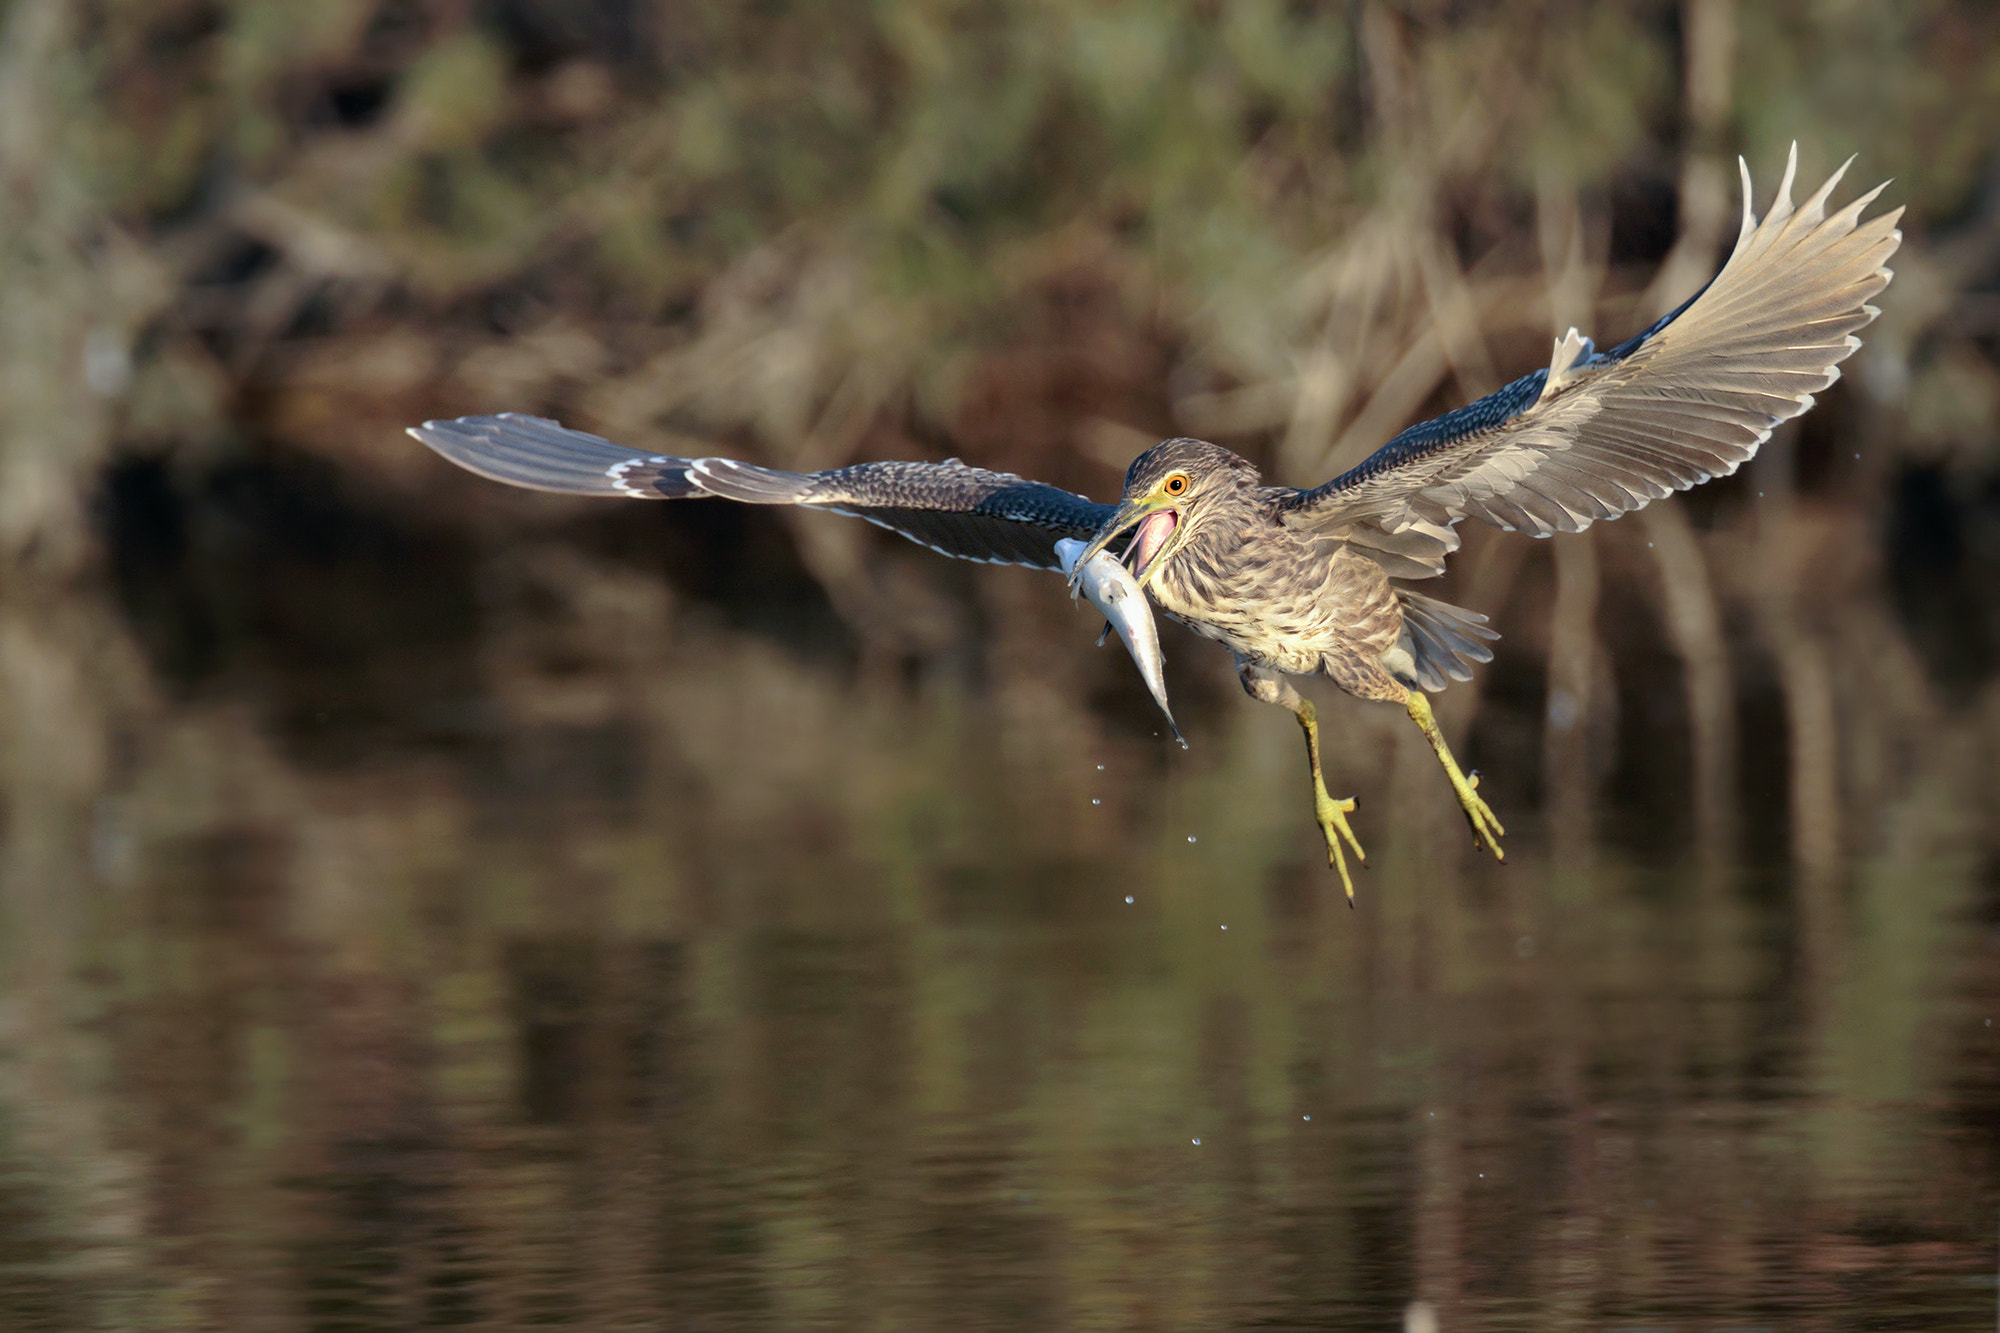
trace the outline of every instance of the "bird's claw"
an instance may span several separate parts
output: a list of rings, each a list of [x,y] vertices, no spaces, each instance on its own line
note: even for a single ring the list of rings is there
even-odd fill
[[[1353,882],[1347,866],[1343,841],[1365,869],[1367,863],[1365,852],[1345,817],[1357,808],[1357,800],[1352,797],[1336,800],[1325,795],[1323,791],[1316,794],[1316,812],[1320,828],[1327,844],[1330,866],[1340,877],[1350,908],[1354,903],[1355,895]]]
[[[1483,846],[1493,854],[1498,861],[1505,863],[1506,857],[1498,839],[1505,836],[1505,830],[1486,801],[1475,793],[1480,776],[1475,772],[1466,778],[1462,789],[1457,792],[1460,802],[1472,831],[1475,848]]]

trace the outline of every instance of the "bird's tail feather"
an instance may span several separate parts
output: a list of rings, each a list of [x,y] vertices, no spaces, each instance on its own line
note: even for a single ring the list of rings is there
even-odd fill
[[[1470,680],[1472,664],[1492,661],[1493,654],[1487,644],[1499,638],[1498,632],[1486,628],[1487,617],[1399,587],[1396,591],[1404,612],[1404,631],[1400,644],[1413,659],[1419,684],[1428,691],[1444,690],[1449,680]]]

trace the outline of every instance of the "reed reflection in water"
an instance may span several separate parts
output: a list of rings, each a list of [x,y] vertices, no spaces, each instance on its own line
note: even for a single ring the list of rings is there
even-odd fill
[[[0,1085],[0,1323],[7,1327],[1394,1328],[1414,1301],[1448,1328],[1979,1328],[1991,1325],[2000,1110],[2000,952],[1991,869],[1978,863],[1985,758],[1976,729],[1905,737],[1863,854],[1815,893],[1832,916],[1815,927],[1787,861],[1665,850],[1612,799],[1573,856],[1530,816],[1506,868],[1475,859],[1419,740],[1366,707],[1336,704],[1343,781],[1377,793],[1360,908],[1345,910],[1298,799],[1296,735],[1244,701],[1184,635],[1169,643],[1195,748],[1170,747],[1121,655],[1049,648],[1093,633],[1046,576],[994,571],[977,588],[995,643],[988,681],[870,682],[635,572],[595,566],[588,596],[553,602],[536,589],[591,557],[532,545],[485,558],[469,630],[347,661],[329,644],[318,672],[232,658],[195,689],[116,692],[166,640],[120,630],[140,601],[16,606],[0,635],[12,704],[5,1085]],[[1469,742],[1490,761],[1538,735],[1497,687]],[[1752,786],[1739,817],[1783,823],[1784,797]],[[409,596],[458,578],[444,559],[400,581]]]

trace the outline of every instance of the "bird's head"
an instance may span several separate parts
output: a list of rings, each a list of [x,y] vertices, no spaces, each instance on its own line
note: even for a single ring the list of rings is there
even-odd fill
[[[1087,561],[1128,529],[1136,529],[1125,554],[1141,586],[1200,531],[1206,522],[1257,485],[1258,475],[1251,463],[1225,448],[1199,440],[1179,438],[1162,442],[1139,455],[1129,467],[1120,506],[1095,535],[1073,568],[1079,572]],[[1071,588],[1076,591],[1076,574],[1072,575]]]

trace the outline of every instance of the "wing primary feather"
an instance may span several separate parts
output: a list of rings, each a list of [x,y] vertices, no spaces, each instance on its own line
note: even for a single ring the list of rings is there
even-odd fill
[[[1885,262],[1900,244],[1899,209],[1863,219],[1884,188],[1878,185],[1830,213],[1826,207],[1853,159],[1795,205],[1798,153],[1794,143],[1769,208],[1758,218],[1747,163],[1739,157],[1744,209],[1736,245],[1715,278],[1641,333],[1600,353],[1574,328],[1555,342],[1549,365],[1468,406],[1407,429],[1354,467],[1318,488],[1291,493],[1278,504],[1282,521],[1319,527],[1366,547],[1377,532],[1400,565],[1441,569],[1449,527],[1467,516],[1538,535],[1581,528],[1742,466],[1780,422],[1799,415],[1840,375],[1840,363],[1861,344],[1857,334],[1878,312],[1872,300],[1894,276]]]
[[[428,421],[407,432],[448,460],[480,475],[517,486],[558,493],[649,498],[679,498],[700,493],[687,482],[688,460],[631,450],[603,438],[567,428],[544,418],[513,414]]]

